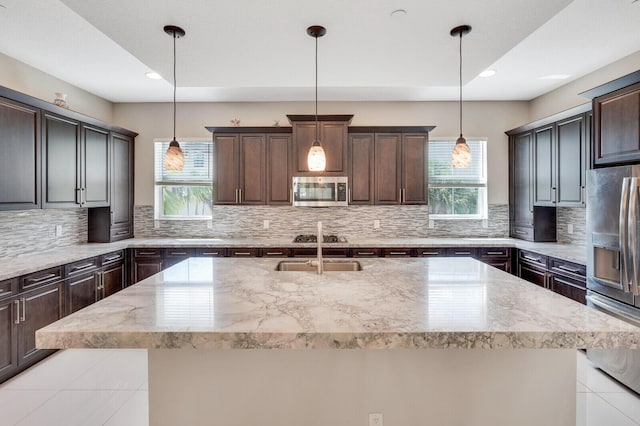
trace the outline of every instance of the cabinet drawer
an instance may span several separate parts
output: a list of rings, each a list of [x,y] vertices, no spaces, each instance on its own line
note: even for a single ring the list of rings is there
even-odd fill
[[[558,275],[551,274],[549,278],[549,288],[553,291],[564,296],[586,305],[586,282]]]
[[[555,273],[570,276],[586,277],[586,266],[554,258],[549,258],[549,269]]]
[[[112,241],[116,241],[122,239],[128,238],[132,236],[132,228],[130,224],[121,225],[115,226],[111,228],[110,233]]]
[[[64,266],[58,266],[53,268],[48,269],[37,272],[21,277],[20,282],[20,292],[31,289],[60,280],[62,279]]]
[[[67,276],[72,276],[91,271],[98,269],[100,265],[100,257],[94,257],[92,258],[86,259],[68,264],[65,267],[66,272]]]
[[[165,258],[182,258],[193,257],[195,254],[195,249],[191,248],[168,248],[164,250],[164,254]]]
[[[446,255],[448,257],[475,257],[477,252],[477,248],[469,248],[462,247],[458,248],[447,248]]]
[[[134,257],[161,258],[162,256],[162,249],[158,248],[136,248],[133,255]]]
[[[534,265],[547,269],[548,261],[548,257],[536,253],[523,250],[520,250],[518,255],[519,263],[526,263]]]
[[[381,255],[381,249],[377,248],[352,248],[351,251],[351,256],[354,257],[380,257]]]
[[[14,295],[17,291],[17,280],[15,277],[14,279],[4,280],[5,281],[0,281],[0,299]]]
[[[198,257],[224,257],[226,253],[226,252],[225,248],[196,248],[195,251],[195,255]]]
[[[232,248],[228,249],[228,256],[235,257],[255,257],[258,255],[259,249],[255,248]]]
[[[289,257],[290,252],[290,248],[262,248],[264,249],[260,249],[260,255],[263,257]]]
[[[441,257],[446,256],[446,249],[444,248],[420,248],[416,249],[416,255],[419,257]]]
[[[100,265],[103,266],[113,265],[113,264],[124,261],[125,257],[125,253],[123,249],[119,251],[110,253],[102,255],[100,258]]]
[[[323,257],[348,257],[349,252],[349,248],[340,248],[324,247],[323,245],[322,251]],[[296,248],[292,249],[293,257],[317,257],[317,248],[305,247],[300,248]]]
[[[384,257],[411,257],[412,251],[410,248],[385,248],[384,250],[383,248],[383,253]]]
[[[534,236],[533,231],[534,231],[532,227],[515,226],[511,226],[511,235],[512,237],[529,241],[533,241]]]
[[[517,273],[518,277],[535,284],[545,288],[547,287],[547,274],[545,269],[532,265],[525,263],[519,263]]]
[[[509,257],[511,252],[510,248],[492,247],[483,247],[478,249],[478,253],[479,257],[484,258],[505,257]]]

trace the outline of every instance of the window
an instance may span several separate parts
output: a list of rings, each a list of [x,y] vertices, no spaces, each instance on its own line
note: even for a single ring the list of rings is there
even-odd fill
[[[429,140],[428,145],[428,197],[430,218],[439,219],[452,219],[456,218],[475,219],[482,219],[487,217],[486,172],[486,140],[468,140],[467,143],[471,149],[472,163],[469,168],[456,169],[451,166],[451,154],[456,141],[450,140]]]
[[[212,191],[213,179],[212,140],[192,140],[190,141],[179,141],[185,157],[185,163],[182,171],[174,171],[166,170],[164,166],[164,155],[169,145],[169,141],[155,142],[155,219],[210,219],[212,215]]]

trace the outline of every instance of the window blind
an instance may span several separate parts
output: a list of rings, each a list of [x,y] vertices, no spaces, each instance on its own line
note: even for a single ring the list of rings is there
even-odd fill
[[[213,179],[212,158],[213,145],[211,141],[189,141],[179,142],[185,158],[184,167],[182,171],[175,171],[167,170],[164,166],[164,155],[169,145],[169,141],[165,142],[155,142],[154,165],[155,181],[156,185],[197,184],[212,184]]]
[[[484,168],[485,160],[484,156],[485,151],[484,147],[485,141],[473,140],[467,141],[471,151],[472,160],[470,168],[453,168],[451,164],[451,155],[456,141],[444,140],[430,140],[428,143],[428,179],[429,185],[449,185],[453,184],[470,185],[482,185],[486,184],[486,177]]]

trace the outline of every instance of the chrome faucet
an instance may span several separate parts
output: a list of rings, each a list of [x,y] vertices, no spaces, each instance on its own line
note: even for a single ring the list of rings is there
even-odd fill
[[[317,246],[317,256],[315,260],[309,260],[309,264],[316,267],[317,274],[323,274],[324,267],[323,266],[322,245],[323,239],[322,226],[322,222],[318,222]]]

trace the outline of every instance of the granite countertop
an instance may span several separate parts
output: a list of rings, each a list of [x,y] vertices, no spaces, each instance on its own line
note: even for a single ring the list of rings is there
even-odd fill
[[[253,258],[190,258],[38,331],[36,335],[38,348],[192,348],[197,349],[266,348],[299,349],[343,348],[352,349],[405,348],[410,349],[449,348],[498,349],[531,348],[639,348],[640,329],[470,258],[392,258],[359,259],[363,267],[361,272],[326,272],[322,276],[311,272],[279,272],[274,270],[280,259]]]
[[[53,250],[0,259],[0,280],[4,280],[56,266],[127,248],[170,247],[254,247],[258,248],[299,247],[316,247],[315,243],[293,243],[292,238],[282,239],[249,239],[187,238],[183,239],[171,238],[153,239],[135,238],[112,243],[92,243],[53,249]],[[535,243],[509,238],[408,238],[386,239],[357,239],[346,243],[324,243],[323,247],[350,247],[354,248],[369,247],[407,247],[508,247],[524,249],[570,261],[581,264],[586,264],[586,249],[582,247],[555,243]]]

